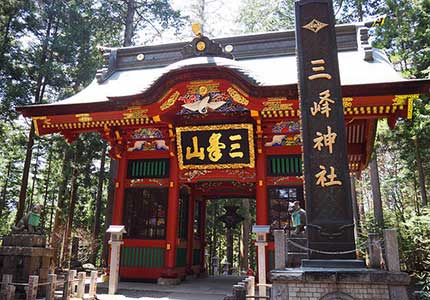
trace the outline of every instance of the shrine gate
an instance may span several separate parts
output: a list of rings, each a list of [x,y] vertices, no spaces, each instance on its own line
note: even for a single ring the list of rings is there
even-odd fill
[[[287,31],[216,39],[212,40],[198,33],[190,43],[179,43],[121,48],[104,48],[103,53],[106,65],[96,75],[96,79],[86,88],[72,97],[55,103],[29,106],[18,108],[23,115],[32,118],[37,135],[60,133],[71,143],[83,132],[98,132],[111,145],[110,156],[119,162],[115,182],[115,195],[112,224],[124,225],[127,231],[121,253],[120,266],[120,278],[139,279],[180,278],[188,274],[198,274],[206,271],[204,263],[206,202],[209,198],[256,198],[256,225],[286,224],[288,203],[303,200],[302,147],[294,31]],[[411,118],[413,101],[417,94],[428,92],[430,84],[428,80],[403,80],[395,71],[382,51],[369,47],[366,28],[351,24],[336,27],[345,122],[349,169],[353,174],[367,167],[373,147],[378,119],[386,119],[392,128],[398,118]],[[273,242],[269,242],[268,266],[273,263]],[[323,111],[328,108],[322,104],[316,110]]]

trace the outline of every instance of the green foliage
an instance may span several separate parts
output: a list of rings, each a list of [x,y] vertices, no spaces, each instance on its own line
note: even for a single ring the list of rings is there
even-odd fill
[[[242,26],[244,32],[259,32],[272,31],[285,30],[294,28],[294,0],[272,0],[268,1],[262,0],[244,0],[242,6],[242,7],[238,21]]]
[[[384,1],[376,0],[334,0],[334,8],[336,16],[338,22],[341,23],[362,22],[369,18],[374,17],[381,13],[381,8],[383,5]]]
[[[96,70],[101,67],[102,59],[97,49],[97,45],[121,46],[125,21],[125,5],[121,2],[109,0],[92,1],[88,0],[59,1],[47,0],[35,1],[23,0],[4,0],[0,6],[0,137],[2,148],[0,152],[0,234],[7,234],[14,218],[19,194],[28,135],[29,125],[24,123],[15,110],[16,106],[34,103],[51,103],[75,94],[81,90],[93,80]],[[80,153],[77,204],[73,224],[81,236],[90,235],[94,221],[95,201],[100,169],[101,149],[106,146],[98,134],[86,134],[81,137],[79,150],[75,142],[70,146],[66,144],[63,137],[55,135],[35,139],[28,183],[26,206],[30,207],[30,202],[45,204],[45,227],[47,231],[51,230],[54,217],[59,212],[60,226],[64,227],[68,213],[71,188],[72,154],[77,151]],[[149,33],[153,29],[158,33],[172,25],[179,31],[182,21],[178,12],[173,10],[167,0],[155,0],[153,1],[136,1],[136,9],[135,28]],[[105,174],[102,207],[106,206],[107,174]],[[74,152],[65,159],[64,153],[68,151]],[[62,204],[58,208],[58,199]]]
[[[377,29],[375,36],[374,46],[380,48],[385,49],[396,64],[399,70],[403,72],[406,77],[419,78],[429,77],[430,53],[430,30],[428,25],[430,21],[430,2],[427,0],[418,0],[414,1],[404,0],[386,0],[384,5],[379,11],[388,15],[384,26]]]
[[[184,21],[179,11],[173,9],[169,1],[167,0],[133,0],[136,9],[133,21],[133,30],[135,34],[133,38],[133,42],[145,43],[150,42],[160,36],[163,30],[169,29],[174,29],[176,34],[179,34],[184,25]],[[110,26],[116,32],[122,32],[126,24],[127,10],[127,4],[131,1],[101,0],[98,9],[98,11],[105,20],[104,25],[106,28],[102,31],[108,34]],[[120,45],[123,45],[123,38],[122,36],[118,41]]]

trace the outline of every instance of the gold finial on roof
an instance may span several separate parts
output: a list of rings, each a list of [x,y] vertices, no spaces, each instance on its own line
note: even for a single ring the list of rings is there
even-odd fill
[[[192,23],[192,30],[194,34],[198,37],[202,36],[202,31],[201,24],[197,22],[193,22],[195,23]]]

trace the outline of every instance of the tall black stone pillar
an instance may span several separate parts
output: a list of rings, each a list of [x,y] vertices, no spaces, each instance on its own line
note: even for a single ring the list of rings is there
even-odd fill
[[[352,202],[348,167],[344,117],[338,64],[334,14],[331,0],[302,0],[295,3],[296,22],[296,36],[298,56],[299,89],[301,112],[305,190],[307,221],[308,247],[318,251],[309,251],[309,259],[355,259],[354,224],[352,214]]]

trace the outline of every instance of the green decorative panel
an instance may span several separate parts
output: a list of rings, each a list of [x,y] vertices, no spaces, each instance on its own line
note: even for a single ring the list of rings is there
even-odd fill
[[[177,248],[176,251],[176,266],[179,267],[185,267],[186,265],[186,248]]]
[[[201,250],[199,249],[193,249],[193,265],[199,265],[201,262]]]
[[[274,259],[274,251],[269,250],[268,252],[269,264],[269,270],[273,270],[275,268]]]
[[[268,157],[267,170],[269,176],[302,176],[302,160],[301,155],[287,155],[285,156],[272,156]]]
[[[125,247],[121,249],[121,253],[120,266],[123,267],[130,267],[153,268],[164,268],[165,252],[165,248],[153,248],[131,247]]]
[[[141,160],[128,160],[127,176],[129,179],[144,178],[165,178],[169,176],[169,172],[168,168],[169,162],[167,159],[145,159]]]

